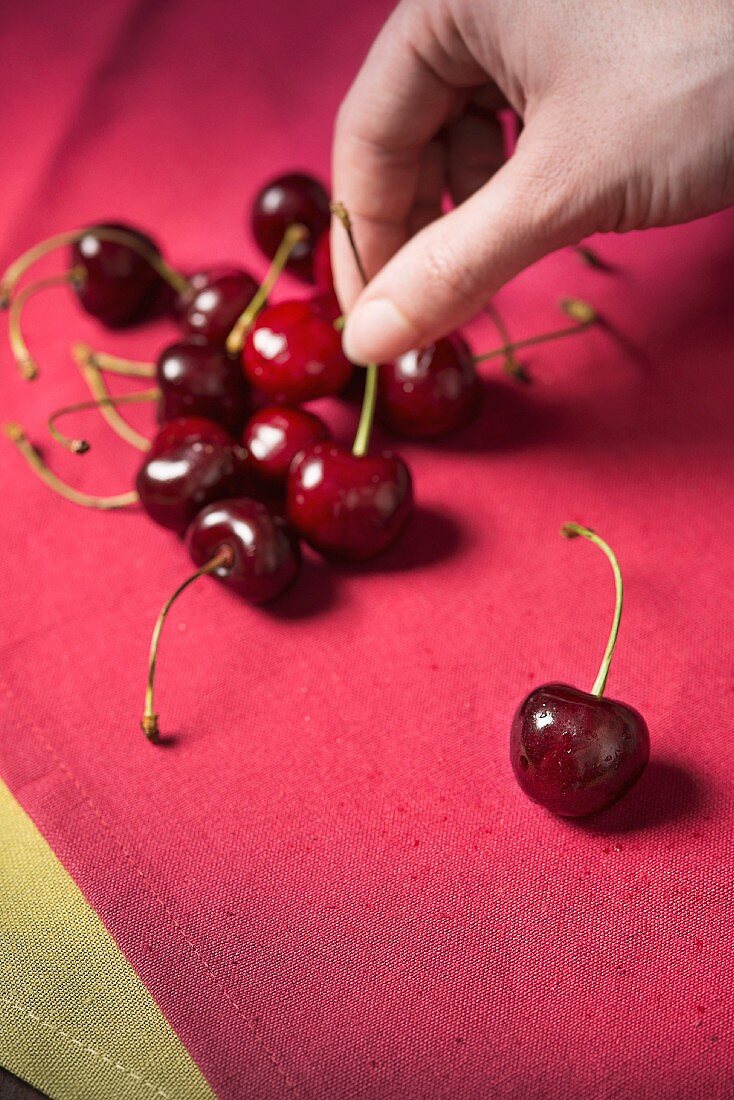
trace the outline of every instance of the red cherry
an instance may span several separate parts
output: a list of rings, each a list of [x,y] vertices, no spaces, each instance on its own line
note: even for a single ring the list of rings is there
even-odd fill
[[[590,529],[577,524],[568,524],[562,529],[567,538],[581,536],[599,547],[611,563],[615,579],[616,605],[612,628],[600,669],[591,694],[561,683],[551,683],[535,689],[520,706],[513,721],[510,742],[511,763],[518,782],[525,793],[554,813],[564,816],[583,816],[606,808],[614,803],[638,780],[648,762],[650,747],[648,729],[642,716],[628,705],[602,697],[620,623],[623,593],[621,572],[615,555],[606,542]]]
[[[142,507],[155,522],[182,535],[197,513],[208,504],[220,499],[240,495],[247,486],[241,449],[220,425],[204,418],[190,417],[177,419],[163,426],[154,439],[136,478],[136,487]]]
[[[287,264],[289,270],[301,278],[311,282],[313,278],[313,252],[319,239],[329,227],[330,220],[329,197],[322,184],[308,175],[294,173],[277,177],[265,185],[254,199],[251,214],[251,229],[256,242],[269,259],[273,258],[289,225],[302,224],[309,232],[309,236],[294,247]]]
[[[156,375],[161,394],[158,411],[159,422],[167,422],[177,418],[194,416],[206,418],[220,424],[234,435],[241,430],[249,412],[249,390],[238,360],[229,356],[223,348],[213,346],[200,336],[191,336],[164,349],[157,362]]]
[[[219,568],[213,575],[251,603],[261,604],[273,599],[284,591],[296,577],[300,562],[298,541],[284,518],[270,511],[263,503],[247,498],[217,501],[200,511],[188,528],[186,540],[191,559],[199,567],[212,559],[221,547],[228,546],[232,550],[231,564]]]
[[[293,300],[269,307],[261,313],[248,335],[243,352],[244,370],[252,385],[277,403],[294,404],[337,393],[349,380],[353,368],[342,352],[341,337],[324,313],[307,301]]]
[[[85,275],[82,282],[75,290],[82,308],[108,327],[117,328],[142,320],[152,312],[164,285],[160,276],[143,256],[128,245],[100,239],[95,233],[95,228],[121,230],[137,239],[145,248],[158,255],[160,251],[157,245],[150,237],[133,227],[122,223],[108,222],[89,227],[89,231],[71,245],[71,268],[83,267]]]
[[[477,413],[481,396],[481,388],[471,350],[466,342],[457,332],[422,349],[408,352],[393,362],[381,367],[378,406],[381,421],[391,430],[411,438],[427,438],[444,434],[464,425]]]
[[[246,464],[250,473],[267,484],[274,486],[285,486],[289,471],[296,456],[311,444],[329,438],[329,432],[325,424],[315,415],[302,409],[283,406],[268,406],[257,411],[249,420],[244,430],[242,441],[247,455]]]
[[[246,271],[232,267],[219,267],[198,272],[190,277],[187,288],[179,297],[177,304],[180,326],[185,333],[201,335],[212,344],[224,344],[237,319],[246,308],[258,290],[258,282]]]
[[[331,262],[330,234],[328,230],[319,237],[313,252],[313,275],[316,286],[319,291],[334,294],[333,272]]]
[[[328,441],[309,446],[289,474],[287,488],[287,510],[292,523],[307,542],[326,556],[353,562],[368,559],[381,552],[396,539],[407,519],[412,507],[412,483],[409,469],[402,459],[389,452],[356,456],[345,448]]]
[[[511,738],[511,759],[515,776],[525,793],[554,813],[564,816],[584,816],[610,806],[635,784],[644,770],[649,758],[649,734],[645,721],[637,711],[625,704],[591,694],[564,684],[548,684],[534,690],[520,706],[513,722]]]

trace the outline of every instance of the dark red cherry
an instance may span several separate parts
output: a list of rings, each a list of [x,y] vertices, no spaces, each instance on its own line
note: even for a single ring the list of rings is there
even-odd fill
[[[511,736],[511,761],[517,780],[526,794],[556,814],[576,817],[593,813],[612,805],[638,780],[648,762],[650,745],[648,729],[642,716],[628,705],[562,684],[548,684],[534,690],[519,707],[514,719]]]
[[[304,225],[309,232],[309,236],[295,245],[287,264],[288,270],[307,281],[313,281],[313,255],[316,244],[330,225],[329,197],[323,185],[315,179],[305,174],[294,173],[277,177],[264,186],[256,196],[251,211],[251,228],[255,241],[269,259],[273,258],[288,227],[294,224]]]
[[[220,424],[234,435],[240,433],[249,413],[249,388],[242,372],[239,359],[229,356],[224,348],[212,345],[199,336],[191,336],[164,349],[157,362],[156,375],[161,394],[158,409],[158,420],[162,423],[182,417],[203,417]]]
[[[386,548],[396,539],[407,519],[412,507],[412,482],[408,467],[400,457],[389,452],[358,457],[345,448],[329,442],[321,442],[308,447],[290,472],[287,485],[287,510],[292,523],[307,542],[326,556],[354,562],[371,558]]]
[[[340,335],[322,310],[303,300],[292,300],[268,307],[260,315],[248,335],[243,351],[244,370],[252,385],[276,402],[292,405],[336,393],[349,381],[353,367],[343,354]]]
[[[319,237],[313,252],[313,276],[316,286],[319,291],[334,294],[334,288],[333,273],[331,264],[330,233],[328,230]]]
[[[325,319],[333,326],[335,321],[341,316],[342,311],[338,300],[334,291],[318,291],[307,299],[312,311],[320,315]]]
[[[83,309],[108,327],[117,328],[142,320],[154,311],[157,299],[162,292],[162,279],[146,259],[128,245],[99,239],[95,234],[95,228],[122,230],[134,237],[146,248],[160,255],[157,244],[147,235],[128,225],[110,222],[90,227],[88,232],[71,246],[71,266],[84,268],[85,279],[75,290]]]
[[[247,476],[244,469],[242,450],[220,425],[203,418],[189,417],[175,420],[163,426],[154,439],[136,478],[136,487],[142,507],[155,522],[182,535],[198,512],[212,501],[243,494],[247,487]]]
[[[327,439],[330,435],[327,427],[319,417],[303,409],[284,406],[268,406],[257,411],[247,423],[242,438],[243,445],[247,455],[246,464],[251,474],[270,486],[282,488],[285,484],[294,458],[313,443]]]
[[[258,290],[258,282],[246,271],[232,267],[219,267],[198,272],[190,277],[187,288],[179,297],[177,305],[180,326],[185,333],[201,335],[211,343],[223,345],[238,318],[244,311]]]
[[[231,564],[218,569],[213,575],[251,603],[261,604],[273,599],[285,590],[296,577],[300,563],[300,552],[297,538],[284,518],[270,511],[264,504],[248,498],[237,498],[218,501],[204,508],[194,519],[188,529],[186,539],[189,552],[194,563],[200,567],[212,559],[221,547],[228,546],[232,551]]]
[[[444,434],[464,425],[476,414],[480,403],[481,388],[471,350],[465,340],[456,332],[424,348],[406,353],[393,362],[381,367],[378,403],[380,419],[389,429],[407,437],[427,438]]]

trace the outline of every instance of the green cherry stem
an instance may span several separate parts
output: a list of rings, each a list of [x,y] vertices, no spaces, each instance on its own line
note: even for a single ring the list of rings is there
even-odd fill
[[[362,406],[352,449],[352,454],[356,457],[364,457],[368,451],[376,406],[379,378],[379,366],[373,362],[366,365],[366,375]],[[330,204],[331,211],[344,227],[357,268],[364,286],[369,282],[354,236],[350,217],[346,208],[342,202],[336,201]]]
[[[598,321],[598,315],[591,305],[579,299],[564,299],[561,303],[561,308],[565,314],[573,319],[575,323],[569,326],[514,342],[478,355],[473,357],[475,363],[483,362],[501,356],[508,356],[520,349],[582,333]]]
[[[609,561],[613,572],[615,584],[615,610],[611,629],[600,668],[592,689],[592,694],[598,697],[602,696],[605,688],[610,666],[616,643],[622,614],[623,602],[623,584],[622,575],[616,555],[607,542],[592,530],[584,526],[574,523],[568,523],[563,526],[561,530],[562,535],[567,538],[583,537],[601,549]]]
[[[265,276],[253,298],[235,323],[226,340],[226,350],[231,356],[241,352],[250,329],[266,302],[297,244],[309,237],[309,231],[298,222],[287,228]]]
[[[83,454],[90,450],[90,443],[82,438],[70,438],[55,425],[57,420],[69,414],[93,410],[104,411],[124,405],[158,400],[161,394],[159,389],[155,388],[117,397],[106,394],[93,400],[76,403],[57,409],[48,418],[47,427],[52,437],[70,453]],[[144,437],[139,437],[142,441],[141,445],[134,444],[141,450],[148,450],[151,442]],[[126,428],[130,427],[123,421]]]

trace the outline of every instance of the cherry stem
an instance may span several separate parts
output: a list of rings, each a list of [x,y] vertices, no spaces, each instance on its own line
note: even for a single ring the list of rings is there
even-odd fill
[[[379,378],[379,366],[373,362],[366,365],[366,375],[362,406],[352,449],[352,454],[356,457],[364,457],[368,452],[376,406]],[[350,216],[344,204],[338,200],[330,203],[331,212],[340,222],[346,233],[353,256],[363,284],[367,286],[368,280],[354,235]]]
[[[507,374],[519,381],[527,383],[531,381],[530,376],[514,355],[512,339],[502,316],[494,304],[490,301],[485,308],[485,313],[489,316],[496,328],[503,342],[502,351],[505,353],[503,367]]]
[[[273,289],[296,245],[310,236],[309,231],[304,225],[297,223],[288,227],[259,288],[246,308],[235,323],[227,338],[226,349],[231,356],[241,352],[248,332]]]
[[[56,421],[64,415],[91,410],[105,410],[116,406],[158,400],[161,391],[156,388],[122,396],[115,397],[108,395],[95,400],[72,404],[61,408],[52,413],[48,419],[47,424],[48,429],[53,438],[70,453],[81,454],[88,452],[90,448],[89,442],[81,438],[71,438],[56,427]],[[140,449],[147,450],[151,446],[147,438]],[[122,421],[126,428],[130,427]]]
[[[606,685],[609,669],[616,644],[622,614],[623,602],[623,580],[617,557],[607,542],[592,530],[584,526],[574,523],[568,523],[563,526],[561,530],[562,535],[567,538],[583,537],[601,549],[609,561],[613,572],[615,584],[615,610],[611,629],[600,668],[592,689],[592,694],[598,697],[602,696]]]
[[[85,343],[77,342],[72,347],[72,356],[79,365],[89,364],[93,366],[99,371],[130,377],[151,378],[155,376],[156,370],[155,362],[132,360],[95,350]]]
[[[150,442],[148,438],[135,430],[117,411],[116,404],[129,403],[125,401],[114,401],[108,390],[96,359],[91,356],[77,353],[75,348],[75,360],[95,401],[93,407],[97,407],[108,424],[117,435],[134,448],[144,452],[150,448]],[[74,453],[83,453],[89,449],[89,444],[82,440],[72,442],[83,444],[81,451],[78,450]],[[158,391],[146,391],[152,394],[160,395]],[[153,396],[139,400],[153,400]],[[62,440],[58,440],[65,446]]]
[[[577,254],[588,267],[601,271],[609,271],[609,265],[593,250],[587,246],[583,245],[577,245],[573,248]]]
[[[158,724],[158,716],[154,708],[154,682],[158,651],[162,630],[169,611],[176,600],[194,581],[203,576],[210,575],[221,569],[229,570],[234,562],[234,553],[230,546],[222,545],[213,558],[184,581],[163,606],[155,624],[151,639],[147,683],[145,697],[144,711],[141,721],[141,728],[150,742],[158,744],[160,736]]]
[[[84,507],[107,511],[123,508],[138,503],[138,494],[134,491],[107,497],[94,496],[79,491],[66,484],[48,469],[39,453],[29,441],[22,427],[13,421],[3,425],[4,434],[22,454],[30,467],[47,486],[66,500]]]
[[[19,257],[8,267],[0,281],[0,309],[8,308],[17,282],[27,269],[49,252],[62,247],[72,245],[87,236],[93,236],[99,240],[121,244],[130,248],[148,262],[153,269],[178,293],[184,292],[188,284],[186,278],[167,264],[156,250],[149,247],[137,236],[121,229],[97,227],[86,228],[55,235],[29,249]]]
[[[22,312],[28,300],[41,291],[63,285],[82,286],[85,278],[85,271],[83,267],[78,266],[69,271],[42,279],[24,288],[11,302],[8,324],[8,333],[10,345],[18,368],[22,377],[27,381],[34,380],[38,374],[38,365],[30,353],[22,332],[21,320]]]
[[[582,333],[598,321],[598,315],[591,305],[579,299],[564,299],[561,303],[562,310],[577,322],[573,325],[541,334],[494,349],[473,357],[475,363],[483,362],[496,357],[513,353],[520,349]]]

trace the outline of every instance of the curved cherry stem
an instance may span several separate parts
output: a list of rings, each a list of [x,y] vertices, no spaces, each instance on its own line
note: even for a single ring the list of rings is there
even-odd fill
[[[361,411],[351,453],[357,457],[364,457],[368,452],[376,406],[379,380],[379,366],[373,362],[366,366],[365,384]],[[330,203],[330,210],[340,222],[346,233],[353,256],[363,284],[367,285],[368,279],[354,236],[350,217],[346,208],[342,202],[336,201]]]
[[[210,575],[220,569],[230,569],[234,561],[234,553],[229,545],[223,545],[217,552],[212,559],[185,580],[174,592],[164,605],[156,621],[151,639],[148,672],[143,715],[141,721],[141,728],[151,743],[158,743],[160,738],[158,719],[154,704],[154,683],[158,651],[162,630],[169,611],[180,595],[194,582],[202,576]]]
[[[156,250],[149,247],[137,236],[122,229],[98,227],[94,226],[55,235],[29,249],[14,261],[6,270],[0,281],[0,308],[8,308],[17,283],[25,271],[50,251],[77,243],[86,236],[93,236],[100,240],[127,246],[147,261],[154,270],[178,293],[184,292],[188,284],[185,277],[167,264]]]
[[[147,451],[150,446],[150,440],[136,430],[118,413],[116,405],[135,402],[113,400],[108,390],[99,366],[94,356],[80,353],[75,349],[74,358],[91,393],[97,407],[109,426],[119,437],[139,451]],[[87,444],[77,453],[83,453],[90,448]],[[153,400],[152,396],[144,400]],[[86,346],[82,346],[86,352]],[[87,441],[76,441],[83,443]]]
[[[25,287],[11,302],[8,324],[8,337],[18,370],[26,381],[34,380],[38,374],[38,367],[27,346],[22,330],[21,319],[23,310],[29,299],[42,291],[64,285],[82,287],[85,277],[84,267],[78,266],[67,272],[41,279]]]
[[[77,490],[66,484],[48,469],[39,453],[28,439],[22,427],[13,421],[3,425],[4,434],[22,454],[29,466],[50,489],[66,500],[84,507],[106,511],[119,509],[136,504],[139,498],[136,491],[105,497],[90,495]]]
[[[298,222],[287,228],[264,279],[251,301],[235,323],[227,338],[226,347],[229,354],[234,355],[242,350],[247,334],[262,308],[286,265],[293,250],[298,243],[308,238],[309,230]]]
[[[93,349],[85,343],[77,342],[72,347],[72,356],[80,366],[88,364],[105,373],[111,373],[127,377],[152,378],[156,373],[156,366],[154,362],[132,360]]]
[[[598,697],[602,696],[605,689],[610,666],[616,643],[622,614],[623,602],[623,580],[617,557],[607,542],[592,530],[582,525],[574,523],[568,523],[562,527],[561,532],[565,538],[583,537],[601,549],[609,561],[613,572],[615,584],[615,610],[611,629],[600,668],[592,689],[592,694]]]
[[[480,363],[528,347],[575,335],[582,333],[598,321],[598,314],[590,304],[580,299],[569,298],[561,301],[561,309],[576,322],[575,324],[508,344],[496,349],[474,356],[474,363]]]
[[[108,395],[89,401],[72,404],[61,408],[52,413],[48,419],[47,424],[48,429],[53,438],[70,453],[81,454],[90,451],[90,444],[84,438],[72,438],[63,433],[56,425],[56,421],[64,416],[75,413],[92,410],[99,410],[103,412],[107,409],[122,405],[153,401],[160,397],[160,389],[151,389],[122,396],[115,397]],[[138,449],[149,450],[150,442],[142,437],[144,441],[144,446]],[[126,428],[130,427],[122,421]]]

